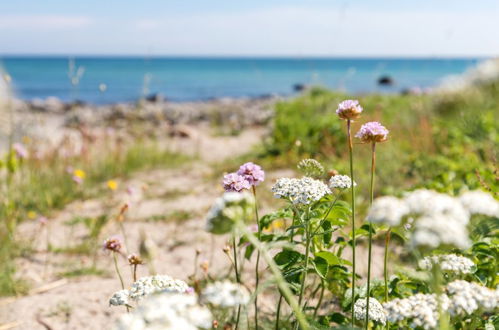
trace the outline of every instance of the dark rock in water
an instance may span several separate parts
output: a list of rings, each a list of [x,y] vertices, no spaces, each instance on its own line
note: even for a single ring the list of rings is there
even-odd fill
[[[389,76],[380,76],[382,77],[378,78],[378,85],[385,86],[390,86],[394,84],[394,80]]]
[[[145,99],[146,101],[156,103],[160,103],[165,101],[165,98],[163,94],[159,93],[153,93],[155,94],[148,95]]]
[[[299,84],[294,84],[293,86],[293,90],[296,92],[300,92],[305,90],[307,86],[305,84],[301,84],[297,83]]]

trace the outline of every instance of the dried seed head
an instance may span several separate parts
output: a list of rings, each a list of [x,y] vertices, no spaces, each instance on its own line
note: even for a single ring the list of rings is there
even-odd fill
[[[143,264],[143,261],[141,257],[137,254],[130,254],[127,258],[128,261],[130,265],[139,265]]]
[[[107,239],[104,242],[103,248],[106,250],[112,251],[115,252],[120,252],[122,245],[120,239],[117,237],[111,237]]]

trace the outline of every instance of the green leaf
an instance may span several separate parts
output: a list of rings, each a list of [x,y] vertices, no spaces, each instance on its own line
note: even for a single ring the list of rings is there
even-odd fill
[[[282,266],[286,265],[295,264],[300,260],[302,259],[303,255],[300,253],[296,251],[286,249],[280,252],[274,256],[274,261],[275,261],[277,265]]]
[[[328,263],[324,258],[320,257],[316,257],[313,261],[314,268],[319,276],[323,278],[327,278],[326,277],[329,267]]]
[[[315,254],[316,257],[320,257],[326,260],[329,266],[330,265],[341,265],[341,261],[336,255],[331,252],[327,251],[322,251]]]

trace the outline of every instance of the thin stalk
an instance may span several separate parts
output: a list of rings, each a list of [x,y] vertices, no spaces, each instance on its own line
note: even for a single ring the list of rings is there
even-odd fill
[[[273,274],[275,280],[283,296],[286,300],[292,309],[298,322],[303,330],[308,330],[309,326],[307,321],[303,313],[300,308],[300,306],[294,297],[290,289],[279,268],[267,250],[257,238],[245,227],[243,223],[239,222],[237,224],[241,231],[252,245],[258,250],[260,251],[263,258],[265,260]]]
[[[137,266],[135,263],[133,266],[133,281],[136,282],[137,280]]]
[[[352,183],[351,188],[352,210],[352,246],[352,274],[351,287],[352,291],[351,304],[351,322],[352,328],[354,325],[354,309],[355,287],[356,259],[355,252],[356,248],[355,225],[355,187],[354,182],[353,155],[353,146],[351,132],[351,120],[347,120],[347,132],[349,152],[350,172],[350,176]]]
[[[233,237],[233,247],[234,267],[236,279],[236,281],[239,285],[240,283],[240,277],[238,267],[238,260],[236,242],[236,235],[234,232]],[[238,305],[236,322],[235,329],[237,330],[239,325],[241,308],[241,305]]]
[[[124,284],[124,283],[123,279],[119,270],[116,254],[117,253],[113,251],[113,257],[115,269],[120,281],[122,289],[123,290],[125,289]],[[127,305],[126,308],[127,312],[129,312],[129,309]]]
[[[276,318],[275,329],[276,330],[280,330],[279,325],[280,319],[281,303],[282,305],[283,296],[281,293],[278,301],[277,310]]]
[[[255,312],[254,316],[255,324],[255,329],[259,330],[258,329],[258,298],[259,276],[259,269],[260,255],[260,251],[257,251],[257,255],[255,269],[255,295],[254,304]],[[254,198],[255,204],[255,216],[258,230],[258,234],[257,236],[258,240],[261,240],[261,228],[259,220],[257,201],[256,192],[256,187],[252,185],[252,190]]]
[[[310,232],[310,224],[307,218],[307,222],[305,226],[306,246],[305,255],[305,267],[301,283],[299,298],[299,304],[301,307],[303,298],[306,281],[307,277],[309,260],[310,242],[311,242],[310,235],[309,230]]]
[[[317,304],[314,311],[314,317],[316,317],[322,303],[324,295],[325,289],[325,283],[324,279],[321,279],[321,290],[318,303]]]
[[[385,302],[389,301],[388,300],[388,275],[387,262],[388,258],[389,246],[391,234],[391,228],[389,228],[386,234],[385,242],[384,261],[384,284],[385,288],[384,289],[384,294]]]
[[[369,220],[369,224],[368,257],[368,263],[367,286],[366,308],[365,325],[365,329],[368,329],[369,323],[369,315],[370,293],[371,267],[372,249],[372,224]],[[375,148],[376,144],[374,141],[372,144],[372,161],[371,170],[370,193],[370,205],[372,205],[374,197],[374,187],[375,165]]]

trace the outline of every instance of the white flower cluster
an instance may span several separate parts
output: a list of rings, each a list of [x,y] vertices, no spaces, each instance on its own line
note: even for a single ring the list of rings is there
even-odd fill
[[[320,200],[324,195],[331,194],[331,190],[322,182],[308,177],[304,177],[300,179],[292,178],[279,178],[272,188],[275,198],[281,198],[290,200],[294,204],[302,204],[306,205],[312,202]]]
[[[323,166],[317,161],[313,159],[304,159],[299,162],[297,166],[300,171],[306,176],[318,177],[322,175],[325,171]]]
[[[115,306],[124,305],[128,305],[130,300],[134,301],[138,301],[153,293],[160,292],[167,292],[182,293],[186,292],[189,287],[184,281],[172,278],[166,275],[155,275],[141,278],[133,284],[130,290],[121,290],[113,294],[109,302],[110,304]]]
[[[367,221],[375,223],[384,224],[391,226],[395,226],[399,225],[403,217],[409,213],[409,209],[406,204],[406,203],[398,198],[390,196],[384,196],[374,200],[373,203],[368,212]]]
[[[451,316],[468,315],[478,311],[494,311],[499,305],[499,289],[493,290],[475,283],[462,280],[457,280],[450,283],[446,286],[447,293],[440,296],[440,306],[444,311],[448,311]],[[423,294],[419,293],[404,299],[395,299],[383,304],[389,323],[395,323],[407,320],[411,328],[421,327],[424,329],[432,329],[436,327],[438,323],[438,303],[436,294]]]
[[[420,268],[426,270],[431,270],[434,264],[438,264],[441,270],[445,272],[451,272],[457,274],[468,274],[472,272],[475,265],[472,260],[465,257],[454,254],[450,254],[446,255],[440,255],[430,256],[426,257],[419,262]]]
[[[479,190],[463,192],[459,197],[459,199],[463,206],[472,214],[481,214],[492,217],[499,217],[499,202],[490,194]]]
[[[330,178],[329,183],[329,188],[334,189],[338,189],[342,190],[351,188],[352,185],[352,181],[350,177],[346,175],[335,175]],[[358,185],[354,181],[354,186]]]
[[[369,319],[384,325],[386,324],[386,317],[385,312],[382,305],[374,298],[370,297],[369,302]],[[357,320],[365,320],[366,314],[367,298],[361,298],[356,301],[354,305],[354,315]]]
[[[468,247],[470,243],[466,226],[469,222],[470,214],[463,206],[459,200],[448,195],[425,189],[421,189],[406,194],[404,201],[408,208],[410,213],[416,214],[420,217],[415,223],[415,228],[411,240],[412,246],[426,246],[431,248],[435,248],[441,245],[449,245],[464,249]]]
[[[129,290],[121,290],[116,292],[115,292],[109,301],[109,304],[115,306],[129,305]]]
[[[409,321],[409,326],[412,328],[420,327],[424,329],[432,329],[436,327],[438,323],[438,302],[435,294],[423,294],[419,293],[404,299],[395,299],[383,304],[383,306],[387,316],[387,320],[391,323],[397,323],[405,320]],[[447,296],[441,295],[440,303],[443,309],[447,309],[449,304],[449,300]]]
[[[446,288],[450,298],[450,302],[449,311],[451,315],[456,315],[471,314],[477,310],[486,311],[491,311],[495,309],[499,306],[499,289],[493,290],[475,283],[462,280],[457,280],[448,284]]]
[[[206,230],[216,234],[223,234],[229,232],[233,227],[236,220],[244,220],[253,207],[254,203],[253,197],[249,193],[245,192],[227,192],[217,199],[207,214],[207,221]]]
[[[150,296],[146,299],[136,308],[130,313],[125,314],[120,317],[115,327],[116,330],[154,330],[158,329],[169,330],[175,330],[179,329],[186,330],[210,329],[212,325],[212,316],[210,311],[205,307],[198,304],[196,295],[192,294],[170,293],[161,293]]]
[[[208,303],[223,308],[232,307],[240,305],[245,305],[249,302],[250,296],[248,291],[244,286],[226,281],[221,282],[216,282],[208,285],[202,292],[201,297],[201,301],[204,303]]]

